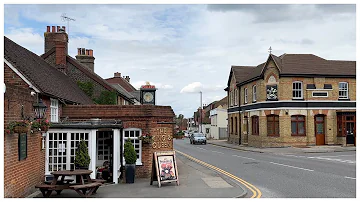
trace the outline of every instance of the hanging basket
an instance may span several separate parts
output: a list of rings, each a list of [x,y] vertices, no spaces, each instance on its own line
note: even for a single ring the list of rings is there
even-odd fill
[[[153,139],[144,138],[142,141],[143,144],[152,144],[153,143]]]
[[[15,126],[14,129],[14,133],[27,133],[28,131],[28,127],[24,126]]]
[[[49,128],[48,126],[42,126],[41,129],[42,132],[47,132]]]

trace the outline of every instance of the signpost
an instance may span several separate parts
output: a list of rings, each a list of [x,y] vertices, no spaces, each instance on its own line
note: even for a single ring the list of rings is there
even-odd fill
[[[152,165],[151,181],[150,184],[151,186],[153,183],[153,181],[157,180],[159,188],[161,187],[161,183],[168,182],[176,182],[178,186],[179,184],[178,171],[176,161],[175,152],[173,151],[165,151],[161,152],[154,152],[153,156]]]

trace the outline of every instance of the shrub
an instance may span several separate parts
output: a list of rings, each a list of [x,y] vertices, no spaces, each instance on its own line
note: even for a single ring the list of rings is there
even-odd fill
[[[75,165],[79,166],[80,167],[88,167],[90,163],[90,157],[88,153],[88,149],[86,143],[82,138],[76,150],[75,159]]]
[[[136,152],[132,143],[131,140],[128,139],[125,144],[124,147],[124,156],[126,164],[134,164],[136,163],[137,157]]]

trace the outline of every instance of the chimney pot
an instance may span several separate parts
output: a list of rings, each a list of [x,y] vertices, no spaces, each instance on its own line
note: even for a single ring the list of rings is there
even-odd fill
[[[47,32],[50,32],[50,26],[47,26]]]
[[[81,48],[78,48],[78,55],[81,55]]]
[[[62,26],[63,31],[66,32],[66,27],[64,26]]]
[[[93,56],[93,50],[91,49],[89,50],[90,56]]]
[[[56,32],[59,32],[60,30],[60,26],[57,26],[57,28]]]
[[[85,48],[82,48],[82,55],[85,55]]]
[[[55,26],[52,26],[52,32],[55,32]]]
[[[89,55],[89,51],[90,50],[86,49],[86,55]]]

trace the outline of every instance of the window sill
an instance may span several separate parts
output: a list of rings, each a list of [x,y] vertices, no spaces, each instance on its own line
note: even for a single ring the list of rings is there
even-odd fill
[[[304,98],[292,98],[292,100],[303,101],[304,101]]]
[[[252,103],[256,103],[258,101],[254,100],[256,101],[252,101]]]
[[[269,137],[280,137],[280,135],[266,135]]]
[[[350,99],[348,98],[338,98],[338,101],[350,101]]]
[[[291,134],[292,137],[306,137],[306,134],[302,135],[295,134]]]

